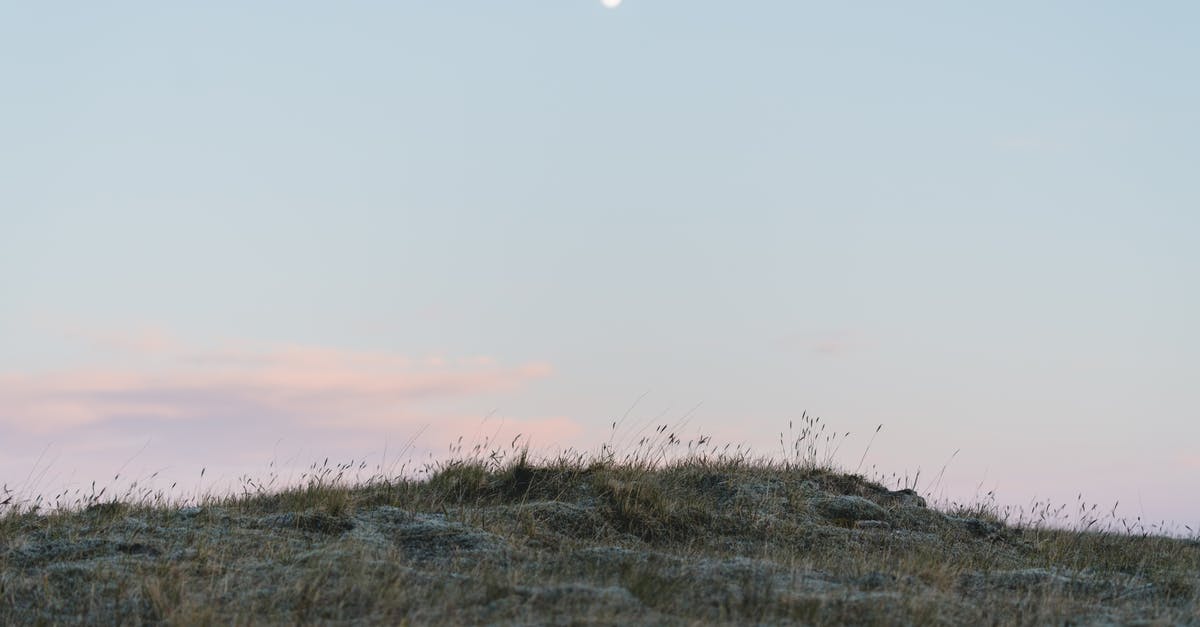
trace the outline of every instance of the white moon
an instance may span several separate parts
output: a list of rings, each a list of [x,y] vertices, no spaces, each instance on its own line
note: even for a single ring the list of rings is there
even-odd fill
[[[601,0],[602,5],[607,8],[612,9],[619,7],[623,0]]]

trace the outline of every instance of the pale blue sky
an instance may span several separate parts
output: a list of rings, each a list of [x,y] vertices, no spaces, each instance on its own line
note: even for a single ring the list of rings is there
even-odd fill
[[[257,434],[238,440],[248,460],[287,438],[323,457],[398,439],[438,416],[482,416],[493,409],[512,420],[569,422],[583,446],[645,391],[638,416],[676,418],[700,402],[690,427],[769,449],[804,408],[857,437],[845,446],[853,466],[875,424],[886,425],[868,460],[884,471],[936,471],[955,449],[947,496],[968,499],[981,481],[1017,505],[1036,495],[1141,504],[1126,513],[1197,525],[1200,506],[1178,499],[1200,480],[1200,331],[1197,166],[1200,162],[1199,8],[1194,3],[842,3],[627,0],[615,11],[590,0],[494,2],[13,3],[0,8],[0,369],[1,475],[25,474],[45,446],[60,450],[61,473],[111,472],[145,444],[178,469],[212,465],[230,422]],[[294,373],[291,346],[338,353],[359,385],[375,368],[364,353],[414,359],[412,377],[457,367],[471,381],[381,400],[395,421],[337,428],[351,442],[314,434],[283,403],[222,401],[238,371],[196,369],[219,346]],[[73,448],[104,435],[115,443],[70,470]],[[45,417],[67,402],[83,417],[49,428]],[[135,405],[78,407],[115,396],[139,398]],[[265,396],[283,395],[264,374]],[[339,396],[338,411],[360,411]],[[97,385],[104,372],[126,378]]]

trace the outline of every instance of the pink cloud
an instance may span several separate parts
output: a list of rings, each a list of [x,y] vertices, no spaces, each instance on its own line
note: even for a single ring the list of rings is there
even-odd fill
[[[814,331],[796,333],[781,337],[776,340],[778,345],[790,351],[804,351],[826,356],[838,356],[857,352],[871,347],[872,343],[863,332],[856,330],[830,330],[821,332]]]
[[[87,336],[142,339],[108,343],[114,368],[64,368],[52,371],[0,373],[0,481],[21,483],[28,492],[56,492],[64,485],[88,485],[91,479],[110,479],[123,467],[122,475],[145,477],[159,470],[188,486],[202,466],[232,482],[240,472],[259,473],[277,452],[303,465],[327,456],[337,460],[379,458],[387,445],[392,455],[419,433],[408,455],[445,454],[448,444],[461,437],[468,452],[474,444],[509,445],[514,437],[547,451],[569,443],[582,431],[576,421],[560,416],[508,416],[502,413],[506,397],[552,375],[554,369],[542,362],[507,364],[489,356],[408,356],[382,351],[362,351],[314,346],[258,346],[240,342],[193,350],[178,340],[152,341],[156,334],[118,333]],[[502,410],[484,420],[492,409]]]
[[[418,361],[382,352],[349,351],[317,347],[290,346],[268,350],[237,349],[218,354],[179,353],[169,366],[148,370],[65,370],[45,373],[0,375],[0,423],[35,432],[53,432],[77,426],[133,417],[164,420],[199,419],[217,413],[244,415],[248,420],[258,413],[287,414],[300,423],[331,423],[365,426],[393,421],[408,407],[423,403],[457,400],[489,393],[509,391],[550,375],[553,369],[542,362],[503,367],[488,359]]]
[[[1184,454],[1177,457],[1177,462],[1180,467],[1187,469],[1200,470],[1200,455],[1192,454]]]

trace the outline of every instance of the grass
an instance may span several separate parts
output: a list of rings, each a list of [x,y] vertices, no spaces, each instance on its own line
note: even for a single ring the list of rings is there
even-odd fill
[[[696,624],[700,623],[901,624],[1200,623],[1200,541],[1162,536],[1080,501],[1073,509],[1040,504],[1028,510],[1002,510],[992,501],[930,509],[912,490],[891,490],[876,479],[836,469],[832,459],[846,435],[830,433],[818,419],[804,416],[772,458],[755,457],[742,448],[716,447],[706,438],[682,442],[668,426],[646,427],[629,442],[609,440],[598,452],[533,459],[516,439],[504,447],[456,445],[450,458],[404,474],[358,479],[365,464],[313,464],[296,487],[244,478],[240,493],[174,502],[161,492],[133,488],[114,499],[102,491],[21,503],[10,493],[0,499],[0,623],[323,623],[452,624],[503,623]]]

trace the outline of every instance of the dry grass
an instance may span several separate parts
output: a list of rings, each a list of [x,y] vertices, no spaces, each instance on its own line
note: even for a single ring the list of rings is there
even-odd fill
[[[314,465],[297,488],[275,489],[273,481],[244,480],[241,494],[173,504],[161,493],[132,491],[115,500],[98,493],[77,497],[75,508],[9,501],[0,517],[0,623],[508,623],[694,624],[699,623],[898,624],[1200,623],[1200,541],[1158,536],[1079,504],[1075,531],[1056,528],[1066,508],[1010,512],[986,502],[936,511],[911,491],[895,491],[859,475],[834,470],[831,452],[844,437],[825,433],[818,420],[805,417],[780,457],[762,460],[737,449],[711,449],[707,439],[682,443],[664,426],[630,444],[610,443],[595,454],[532,461],[516,441],[503,450],[481,445],[408,476],[352,479],[362,464]]]

